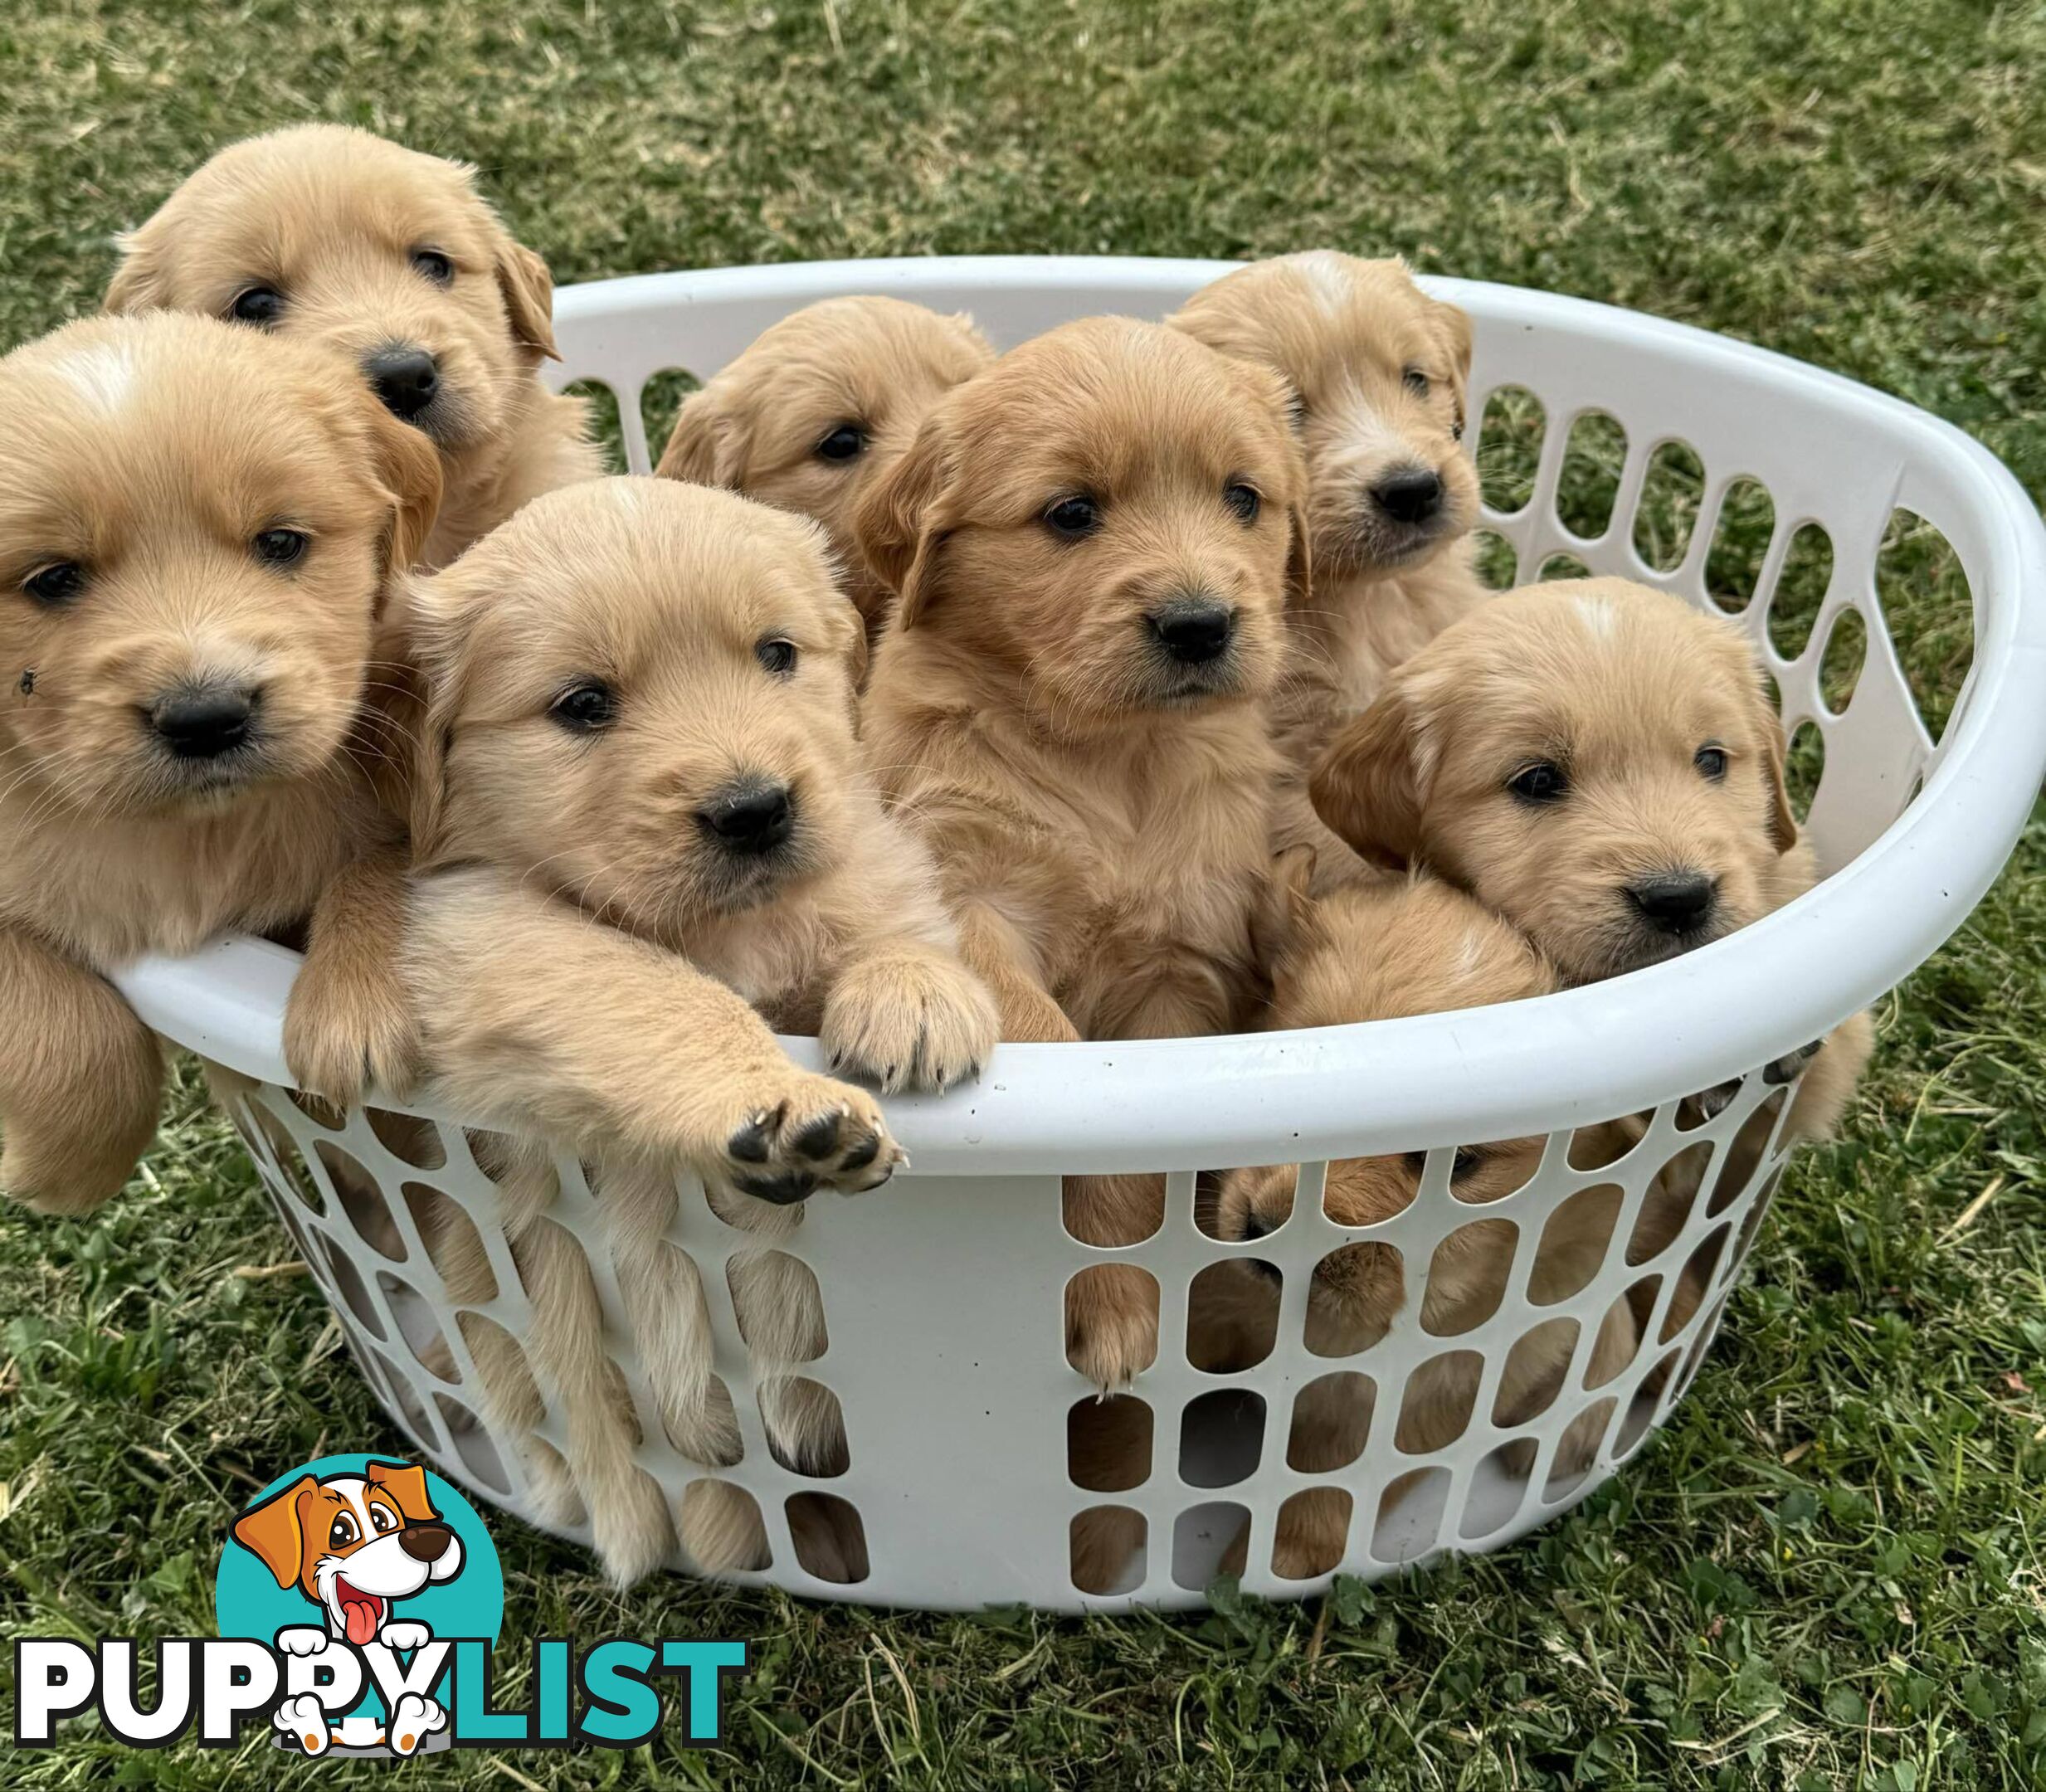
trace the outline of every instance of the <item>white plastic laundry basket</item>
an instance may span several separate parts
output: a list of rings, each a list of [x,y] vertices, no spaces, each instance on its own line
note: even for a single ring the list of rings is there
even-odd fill
[[[1471,417],[1499,387],[1526,387],[1547,416],[1528,504],[1484,522],[1512,545],[1523,580],[1558,553],[1704,601],[1707,551],[1731,483],[1757,480],[1773,499],[1774,528],[1743,622],[1769,657],[1788,724],[1816,723],[1825,758],[1810,824],[1830,876],[1815,893],[1737,936],[1653,970],[1530,1003],[1308,1033],[1000,1049],[977,1087],[889,1104],[916,1168],[874,1196],[815,1199],[789,1246],[816,1274],[829,1346],[805,1371],[841,1403],[850,1464],[831,1480],[809,1480],[773,1461],[722,1265],[741,1240],[685,1188],[674,1237],[699,1263],[746,1454],[721,1474],[758,1500],[774,1557],[761,1580],[804,1594],[912,1607],[1192,1605],[1246,1524],[1249,1591],[1298,1596],[1327,1580],[1282,1580],[1270,1566],[1277,1513],[1303,1488],[1333,1484],[1352,1498],[1342,1572],[1371,1576],[1437,1550],[1494,1548],[1580,1499],[1638,1448],[1685,1389],[1708,1342],[1780,1169],[1782,1096],[1757,1069],[1820,1035],[1918,966],[1959,924],[2003,864],[2046,768],[2046,533],[2018,483],[1978,445],[1920,411],[1790,360],[1680,326],[1554,295],[1447,280],[1428,283],[1476,320]],[[490,1249],[499,1292],[480,1312],[519,1338],[530,1310],[458,1117],[441,1117],[431,1150],[383,1118],[357,1112],[335,1132],[292,1102],[280,1049],[280,1012],[296,960],[275,947],[233,941],[185,962],[138,966],[122,986],[163,1035],[257,1082],[269,1125],[236,1115],[282,1216],[390,1413],[436,1466],[498,1504],[531,1517],[519,1438],[490,1434],[468,1350],[415,1216],[422,1190],[441,1190],[467,1210]],[[783,313],[826,295],[878,290],[972,314],[998,346],[1090,312],[1159,315],[1225,268],[1206,262],[996,258],[809,265],[626,278],[557,295],[562,379],[597,378],[618,394],[631,465],[647,469],[641,388],[662,369],[709,376]],[[1068,1417],[1094,1391],[1064,1360],[1062,1293],[1078,1270],[1109,1258],[1140,1264],[1160,1288],[1160,1356],[1133,1390],[1150,1414],[1149,1472],[1133,1488],[1084,1488],[1068,1474]],[[1972,590],[1975,660],[1950,723],[1936,744],[1917,713],[1877,601],[1878,547],[1900,508],[1943,533]],[[1315,1357],[1303,1341],[1310,1275],[1324,1253],[1363,1236],[1401,1253],[1409,1297],[1389,1336],[1354,1359]],[[1282,1276],[1278,1338],[1264,1361],[1240,1375],[1204,1374],[1186,1355],[1189,1289],[1204,1266],[1254,1254]],[[1488,1320],[1454,1338],[1424,1330],[1420,1294],[1437,1244],[1478,1218],[1517,1227],[1515,1263]],[[670,1449],[638,1365],[582,1176],[566,1161],[558,1217],[589,1252],[614,1353],[639,1404],[641,1463],[675,1498],[708,1471]],[[1060,1172],[1170,1171],[1164,1230],[1127,1250],[1084,1246],[1061,1227]],[[1332,1371],[1371,1377],[1377,1415],[1361,1456],[1339,1472],[1302,1473],[1287,1463],[1295,1394]],[[1199,1171],[1300,1161],[1300,1200],[1281,1230],[1250,1244],[1220,1244],[1196,1225]],[[1542,1307],[1527,1294],[1528,1269],[1548,1215],[1586,1187],[1620,1187],[1604,1267],[1571,1297]],[[1431,1151],[1420,1197],[1396,1219],[1357,1232],[1332,1224],[1315,1197],[1329,1158]],[[1635,553],[1633,522],[1657,447],[1679,440],[1703,462],[1703,500],[1679,565],[1653,572]],[[1404,1455],[1392,1423],[1410,1371],[1446,1351],[1469,1351],[1482,1376],[1467,1429],[1446,1449]],[[1612,522],[1596,540],[1571,535],[1556,506],[1571,421],[1595,411],[1625,431]],[[1532,1422],[1495,1427],[1492,1398],[1510,1347],[1534,1326],[1561,1320],[1577,1335],[1565,1390]],[[1810,521],[1830,536],[1834,569],[1810,640],[1793,661],[1774,652],[1767,621],[1792,534]],[[797,1560],[787,1502],[822,1493],[846,1502],[863,1529],[871,1565],[854,1585],[818,1580]],[[1147,1537],[1121,1593],[1083,1596],[1070,1578],[1070,1522],[1099,1505],[1140,1512]],[[1449,1192],[1454,1147],[1532,1135],[1549,1139],[1535,1180],[1480,1210]],[[1681,1234],[1648,1261],[1628,1260],[1643,1188],[1667,1159],[1710,1157]],[[1646,1317],[1639,1355],[1601,1387],[1585,1385],[1598,1318],[1630,1289]],[[1837,620],[1852,609],[1867,627],[1866,664],[1844,713],[1822,702],[1818,670]],[[1645,1139],[1616,1166],[1573,1169],[1568,1147],[1577,1127],[1652,1110]],[[1557,1439],[1588,1410],[1604,1441],[1589,1473],[1552,1473]],[[1680,1098],[1738,1078],[1739,1094],[1717,1118],[1687,1130]],[[1767,1142],[1751,1174],[1726,1173],[1742,1129]],[[1684,1265],[1706,1278],[1694,1315],[1671,1305]],[[563,1442],[558,1405],[538,1434]]]

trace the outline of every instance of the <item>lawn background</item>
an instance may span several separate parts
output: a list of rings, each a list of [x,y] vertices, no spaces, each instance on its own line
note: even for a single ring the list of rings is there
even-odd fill
[[[1407,254],[1420,268],[1582,293],[1727,331],[1873,382],[1960,422],[2046,492],[2046,14],[1965,0],[1644,6],[1247,3],[624,5],[9,4],[0,9],[0,337],[12,343],[93,306],[113,263],[110,242],[214,147],[256,129],[315,116],[352,121],[481,165],[485,187],[564,282],[651,269],[827,256],[1000,251],[1242,256],[1317,244]],[[1805,1161],[1785,1188],[1716,1357],[1660,1441],[1581,1512],[1501,1556],[1304,1606],[1113,1622],[884,1617],[659,1583],[615,1596],[572,1554],[503,1521],[509,1634],[738,1634],[755,1641],[723,1747],[619,1756],[470,1754],[401,1770],[435,1786],[777,1785],[833,1786],[2030,1786],[2046,1771],[2046,1574],[2037,1490],[2046,1450],[2046,1301],[2039,1240],[2046,855],[2036,823],[2013,869],[1956,940],[1880,1011],[1881,1051],[1843,1142]],[[399,1449],[303,1277],[265,1273],[288,1255],[240,1152],[188,1082],[139,1181],[97,1225],[0,1220],[0,1625],[11,1634],[205,1634],[213,1567],[231,1512],[279,1467],[337,1449]],[[261,1737],[236,1755],[134,1756],[75,1726],[57,1751],[0,1765],[11,1785],[313,1785],[368,1770],[275,1762]]]

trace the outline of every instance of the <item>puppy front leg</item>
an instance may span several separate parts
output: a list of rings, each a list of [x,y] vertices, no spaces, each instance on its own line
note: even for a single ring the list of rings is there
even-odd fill
[[[156,1130],[162,1093],[164,1061],[157,1040],[109,982],[17,928],[0,926],[0,1191],[41,1214],[75,1216],[89,1212],[122,1187]]]
[[[420,1075],[420,1038],[396,955],[407,913],[407,855],[402,847],[373,850],[343,870],[323,894],[312,915],[308,951],[285,1009],[284,1054],[296,1086],[343,1109],[355,1105],[372,1084],[400,1102],[409,1097]]]
[[[1002,913],[984,900],[962,903],[957,915],[961,957],[991,993],[1000,1017],[1000,1038],[1011,1042],[1077,1042],[1082,1035],[1045,985],[1035,955],[1018,928]]]
[[[616,1148],[650,1160],[686,1166],[723,1185],[772,1202],[794,1201],[823,1186],[857,1192],[886,1182],[903,1158],[872,1096],[849,1083],[799,1070],[742,997],[671,953],[611,930],[545,897],[477,871],[427,878],[415,885],[402,969],[421,1026],[426,1061],[444,1098],[465,1113],[599,1157]]]

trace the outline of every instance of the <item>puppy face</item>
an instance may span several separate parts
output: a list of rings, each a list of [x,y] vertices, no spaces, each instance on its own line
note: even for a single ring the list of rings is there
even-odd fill
[[[1673,957],[1751,923],[1767,910],[1767,873],[1798,837],[1783,785],[1783,736],[1749,647],[1732,625],[1698,613],[1677,598],[1610,578],[1531,587],[1483,605],[1400,669],[1383,697],[1338,738],[1313,778],[1313,801],[1323,818],[1362,852],[1386,862],[1420,861],[1439,869],[1521,928],[1572,983],[1594,981]]]
[[[1264,261],[1232,273],[1193,296],[1170,323],[1223,353],[1271,368],[1288,382],[1309,475],[1308,509],[1316,563],[1334,572],[1371,575],[1418,566],[1470,529],[1478,519],[1478,485],[1474,465],[1461,445],[1471,350],[1470,320],[1459,309],[1424,295],[1399,260],[1366,261],[1327,250]]]
[[[860,498],[906,452],[923,418],[943,394],[988,367],[994,353],[968,319],[884,296],[831,299],[804,308],[772,326],[684,405],[658,470],[663,476],[727,487],[821,522],[851,576],[852,594],[863,615],[874,616],[887,595],[860,562],[854,549],[851,517]]]
[[[148,222],[122,239],[123,261],[107,293],[107,309],[118,313],[157,308],[197,312],[335,348],[353,363],[393,414],[423,432],[445,455],[451,471],[494,446],[515,397],[542,358],[552,354],[551,284],[544,262],[511,239],[474,188],[470,169],[348,128],[312,124],[253,139],[224,149],[189,178]]]
[[[1552,991],[1555,979],[1523,937],[1471,898],[1432,879],[1347,887],[1317,900],[1308,894],[1312,853],[1295,848],[1275,868],[1281,914],[1275,949],[1269,949],[1274,981],[1274,1025],[1284,1028],[1342,1025],[1527,999]],[[1403,1279],[1396,1253],[1377,1242],[1359,1241],[1332,1250],[1317,1268],[1310,1289],[1307,1344],[1319,1355],[1347,1355],[1375,1341],[1404,1302]],[[1362,1226],[1392,1218],[1415,1198],[1426,1160],[1425,1152],[1330,1162],[1324,1197],[1328,1217],[1342,1225]],[[1254,1239],[1275,1230],[1292,1212],[1295,1166],[1234,1171],[1223,1179],[1217,1228],[1225,1239]],[[1459,1150],[1452,1181],[1457,1198],[1476,1204],[1495,1200],[1526,1184],[1538,1166],[1543,1141],[1531,1137]]]
[[[389,565],[413,553],[431,525],[440,478],[431,450],[378,408],[346,368],[312,350],[272,343],[211,319],[159,316],[81,321],[0,360],[0,766],[10,786],[35,789],[52,808],[100,820],[219,807],[256,786],[315,774],[334,759],[356,714]]]
[[[822,533],[806,521],[721,491],[658,480],[617,478],[589,482],[536,499],[439,577],[412,585],[410,626],[431,689],[414,841],[421,855],[509,865],[636,934],[675,941],[704,918],[758,905],[833,867],[845,850],[849,768],[855,759],[850,670],[858,621],[832,584]]]
[[[1306,561],[1300,471],[1275,380],[1161,328],[1116,318],[1065,324],[1019,348],[940,402],[909,452],[860,506],[857,526],[862,552],[881,580],[901,595],[896,626],[937,630],[1014,676],[1032,708],[1055,723],[1083,730],[1150,712],[1254,699],[1269,689],[1279,669],[1288,591],[1305,588]]]

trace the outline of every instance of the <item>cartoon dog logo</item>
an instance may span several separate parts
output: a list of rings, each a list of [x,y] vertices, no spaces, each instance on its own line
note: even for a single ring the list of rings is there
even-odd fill
[[[359,1648],[375,1642],[397,1651],[417,1650],[432,1639],[428,1625],[394,1617],[394,1604],[458,1575],[464,1562],[461,1542],[431,1506],[424,1469],[412,1465],[372,1460],[361,1474],[308,1475],[241,1515],[231,1529],[234,1538],[261,1561],[282,1589],[295,1588],[324,1614],[324,1625],[288,1626],[275,1633],[276,1647],[291,1655],[316,1655],[339,1638]],[[387,1741],[331,1730],[316,1698],[287,1699],[275,1716],[278,1730],[297,1737],[309,1754],[323,1753],[330,1743],[378,1746]],[[411,1755],[447,1722],[445,1712],[435,1700],[409,1693],[399,1699],[387,1725],[387,1744],[395,1754]]]

